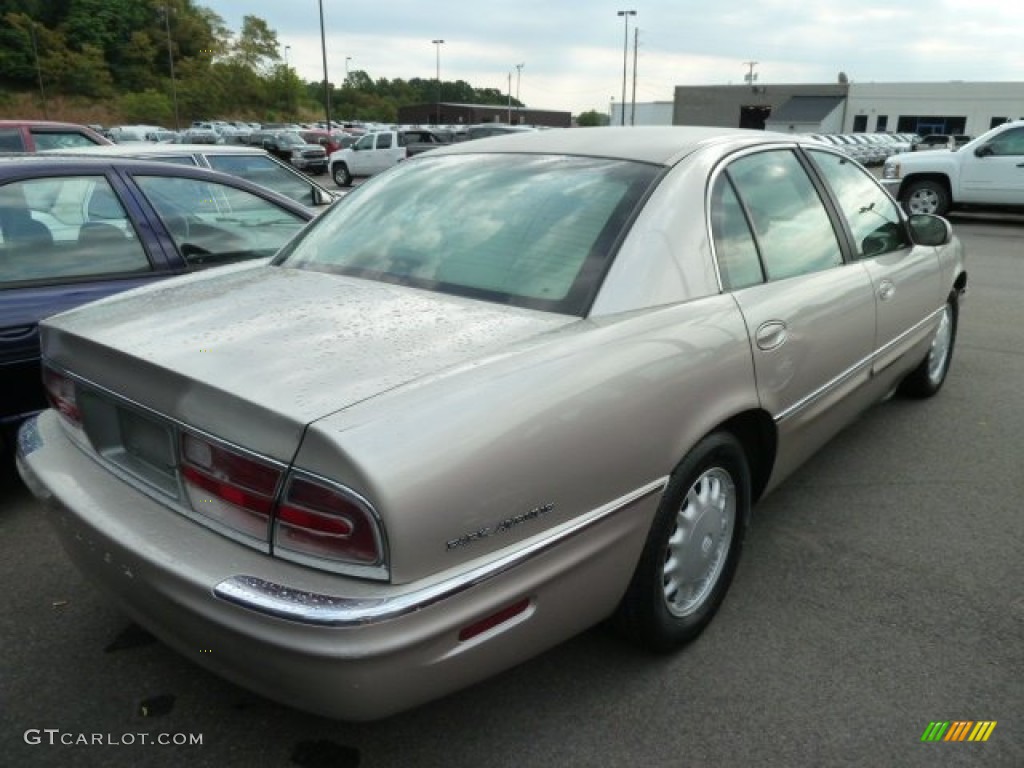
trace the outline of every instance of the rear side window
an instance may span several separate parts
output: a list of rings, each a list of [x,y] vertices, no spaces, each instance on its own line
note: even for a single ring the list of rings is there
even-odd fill
[[[89,276],[133,274],[151,271],[151,265],[120,200],[104,176],[76,176],[61,178],[32,179],[13,182],[0,187],[0,285],[27,281],[54,282]]]
[[[392,147],[392,135],[389,133],[382,133],[377,135],[377,143],[376,145],[377,149],[386,149]]]
[[[760,252],[767,280],[777,280],[818,271],[841,265],[843,261],[840,243],[824,205],[808,175],[792,151],[786,150],[772,150],[745,156],[729,164],[726,172],[747,215]]]
[[[5,128],[0,130],[0,152],[20,152],[25,151],[24,141],[20,131],[21,130]]]

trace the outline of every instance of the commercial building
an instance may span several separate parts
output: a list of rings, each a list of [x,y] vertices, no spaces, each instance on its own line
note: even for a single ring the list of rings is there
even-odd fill
[[[977,135],[1010,119],[1024,117],[1024,82],[953,82],[927,83],[861,83],[689,86],[675,87],[672,124],[757,128],[795,133],[914,132],[923,135],[938,133]]]

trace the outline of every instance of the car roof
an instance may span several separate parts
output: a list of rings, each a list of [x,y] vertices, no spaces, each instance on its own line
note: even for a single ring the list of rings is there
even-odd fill
[[[0,182],[25,170],[55,171],[65,175],[80,173],[99,173],[109,169],[121,169],[135,173],[150,173],[161,176],[190,178],[229,184],[272,199],[283,207],[300,214],[308,220],[315,214],[306,207],[279,193],[237,176],[192,165],[181,165],[158,160],[133,157],[99,156],[89,153],[51,153],[27,153],[0,155]],[[16,169],[12,174],[9,169]]]
[[[428,153],[430,157],[452,154],[472,154],[481,152],[573,155],[637,161],[667,166],[677,162],[682,157],[704,146],[731,142],[739,145],[781,141],[790,143],[811,140],[796,134],[785,134],[756,130],[715,127],[601,127],[571,128],[516,132],[440,147]]]
[[[265,154],[265,150],[257,147],[229,144],[171,144],[151,142],[128,144],[118,144],[79,148],[67,148],[52,150],[42,154],[86,154],[91,155],[135,157],[144,154],[155,154],[166,155],[171,154],[190,155],[196,153],[241,154]]]

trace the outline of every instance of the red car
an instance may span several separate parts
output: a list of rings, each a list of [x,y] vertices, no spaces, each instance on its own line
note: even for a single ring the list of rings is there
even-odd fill
[[[311,144],[319,144],[323,146],[328,156],[333,152],[351,145],[358,138],[349,134],[337,131],[315,130],[306,130],[298,133],[307,142]]]
[[[0,152],[33,152],[56,149],[100,145],[107,145],[113,143],[94,130],[82,125],[61,122],[22,120],[0,120]]]

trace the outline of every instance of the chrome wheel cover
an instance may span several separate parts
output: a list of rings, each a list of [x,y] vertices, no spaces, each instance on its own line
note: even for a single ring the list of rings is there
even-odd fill
[[[714,467],[706,471],[693,483],[676,515],[675,524],[668,538],[663,567],[663,593],[667,609],[674,617],[686,617],[701,608],[717,583],[727,560],[735,526],[737,501],[736,487],[730,474],[722,468]]]
[[[928,360],[927,374],[929,382],[932,386],[938,386],[944,377],[951,349],[953,328],[952,309],[948,303],[943,312],[931,344]]]
[[[917,189],[908,197],[907,204],[910,213],[915,214],[934,214],[938,208],[939,202],[938,196],[932,189]]]

